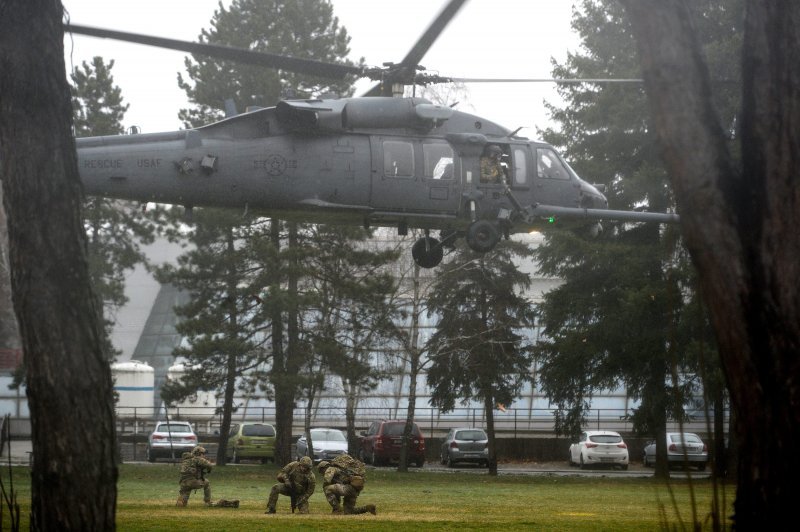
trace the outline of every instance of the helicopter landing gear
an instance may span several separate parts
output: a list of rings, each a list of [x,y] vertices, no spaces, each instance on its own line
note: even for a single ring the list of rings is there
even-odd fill
[[[458,231],[452,230],[442,230],[439,234],[439,238],[441,241],[442,248],[443,247],[451,250],[455,248],[457,238],[460,236]]]
[[[416,264],[423,268],[433,268],[441,263],[443,256],[443,248],[440,242],[436,238],[425,236],[417,240],[412,247],[412,256]]]
[[[467,243],[472,250],[480,253],[484,253],[493,249],[500,239],[500,232],[496,224],[486,220],[477,220],[468,226],[466,238]]]

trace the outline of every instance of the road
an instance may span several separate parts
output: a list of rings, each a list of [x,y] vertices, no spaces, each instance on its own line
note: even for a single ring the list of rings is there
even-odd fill
[[[498,465],[498,475],[527,475],[560,476],[598,477],[621,478],[642,478],[653,477],[654,469],[645,467],[639,463],[631,463],[628,470],[603,468],[593,469],[581,469],[577,467],[569,467],[566,463],[554,462],[505,462]],[[481,474],[486,474],[486,468],[466,464],[450,468],[437,462],[433,463],[429,462],[422,468],[426,471],[433,471],[445,473],[454,472]],[[671,470],[671,478],[678,478],[691,475],[691,478],[708,478],[710,474],[709,470],[703,471],[692,469],[688,471],[680,470]],[[381,467],[380,469],[391,469],[395,467]],[[410,467],[411,472],[419,468]]]

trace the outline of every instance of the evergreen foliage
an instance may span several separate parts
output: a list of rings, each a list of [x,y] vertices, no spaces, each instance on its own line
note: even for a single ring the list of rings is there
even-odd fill
[[[227,9],[220,4],[211,21],[212,28],[201,30],[199,42],[227,45],[257,51],[316,60],[331,63],[354,64],[345,58],[349,53],[350,38],[333,13],[333,6],[329,0],[233,0]],[[184,89],[194,108],[180,110],[179,117],[188,126],[199,126],[222,118],[223,101],[230,99],[240,111],[252,106],[271,107],[284,95],[295,93],[300,97],[318,96],[323,93],[332,92],[344,96],[351,94],[353,79],[337,82],[322,78],[265,68],[241,65],[233,62],[197,56],[185,60],[188,78],[178,75],[179,86]]]
[[[276,404],[277,460],[281,463],[289,462],[293,409],[301,388],[308,382],[298,375],[309,354],[306,341],[301,335],[303,302],[300,284],[305,273],[302,261],[304,245],[301,227],[274,219],[260,221],[259,235],[251,234],[245,246],[255,262],[246,284],[259,299],[258,309],[253,309],[253,320],[259,319],[271,361],[268,376],[259,384],[264,391],[271,385]],[[199,41],[322,61],[347,63],[349,37],[335,16],[330,1],[235,0],[226,8],[220,4],[211,21],[211,27],[200,32]],[[179,117],[191,128],[221,119],[225,100],[231,100],[238,111],[253,106],[271,106],[290,90],[318,94],[327,90],[349,94],[351,80],[334,84],[322,79],[198,56],[185,59],[188,78],[178,75],[178,84],[186,93],[193,108],[180,110]],[[201,266],[195,274],[213,279],[220,273],[209,263]],[[210,335],[215,324],[206,323]]]
[[[167,264],[158,268],[157,277],[161,283],[171,283],[190,294],[189,302],[174,309],[181,320],[175,327],[183,337],[186,344],[174,350],[175,357],[184,357],[187,370],[181,381],[171,381],[162,387],[161,397],[168,403],[176,402],[198,391],[221,391],[223,396],[221,434],[229,433],[234,397],[237,388],[251,394],[266,368],[268,332],[264,329],[264,317],[260,303],[265,287],[257,282],[260,267],[249,244],[250,240],[261,238],[269,226],[264,220],[246,220],[236,213],[220,209],[203,209],[195,213],[195,223],[187,235],[193,248],[178,258],[177,266]],[[223,464],[227,441],[221,437],[219,459]]]
[[[163,222],[164,209],[158,208],[145,212],[134,202],[92,197],[84,200],[83,209],[84,226],[87,234],[89,270],[93,286],[103,304],[105,329],[108,337],[114,324],[116,311],[128,301],[125,295],[125,275],[138,264],[148,264],[141,246],[152,243],[159,223]],[[113,59],[107,63],[100,57],[94,57],[90,65],[85,61],[71,73],[75,130],[77,136],[117,135],[125,132],[121,122],[129,106],[123,103],[120,87],[116,86],[111,71],[114,65]],[[110,358],[117,353],[107,338],[106,349]]]
[[[305,325],[309,346],[314,355],[309,361],[309,372],[328,373],[340,377],[346,402],[345,416],[351,453],[355,453],[357,442],[355,431],[355,409],[359,395],[375,388],[380,380],[386,376],[380,357],[396,335],[401,311],[394,301],[398,286],[387,265],[397,260],[399,255],[397,248],[369,240],[374,231],[358,227],[333,225],[329,226],[308,226],[308,242],[314,252],[306,254],[304,261],[307,275],[305,288],[314,307],[307,314]]]
[[[697,353],[701,344],[706,352],[714,352],[708,320],[698,306],[694,274],[676,228],[650,224],[604,223],[604,231],[596,238],[579,231],[552,231],[537,252],[543,274],[561,277],[565,283],[546,295],[538,313],[544,336],[537,347],[541,388],[559,408],[555,426],[558,432],[575,436],[581,430],[593,393],[623,387],[640,405],[632,411],[635,429],[661,439],[667,418],[682,419],[684,406],[691,406],[689,399],[699,392],[694,378],[701,373]],[[656,211],[675,207],[650,120],[643,87],[637,84],[578,84],[559,87],[566,107],[548,106],[559,128],[545,131],[543,137],[559,147],[581,175],[596,177],[605,186],[611,209],[645,208]],[[571,54],[564,65],[554,64],[554,77],[623,78],[640,77],[635,45],[622,8],[616,1],[585,1],[573,19],[573,26],[583,39],[583,53]],[[731,74],[736,37],[730,26],[736,19],[736,9],[720,9],[720,2],[710,1],[696,4],[698,23],[704,26],[707,48],[717,55],[720,75]],[[703,364],[718,367],[714,357],[705,356]],[[730,110],[729,100],[723,98],[720,103]]]
[[[453,410],[458,402],[481,401],[484,406],[489,436],[490,472],[496,475],[496,457],[494,441],[493,411],[498,404],[509,405],[517,398],[524,383],[531,380],[532,355],[528,331],[533,325],[533,309],[521,293],[531,285],[529,275],[520,271],[514,262],[531,256],[531,251],[524,243],[508,240],[500,242],[490,253],[478,254],[461,245],[454,254],[452,260],[443,265],[428,297],[428,312],[439,317],[436,330],[426,345],[431,363],[428,373],[428,384],[431,389],[431,403],[446,412]]]
[[[115,135],[123,133],[122,120],[130,105],[123,103],[121,88],[115,85],[111,71],[114,65],[114,60],[110,60],[107,65],[102,57],[95,55],[90,64],[85,61],[71,72],[74,115],[74,125],[76,137]]]

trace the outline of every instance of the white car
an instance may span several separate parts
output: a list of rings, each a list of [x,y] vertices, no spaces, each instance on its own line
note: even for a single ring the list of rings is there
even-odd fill
[[[708,450],[707,446],[699,436],[693,433],[683,433],[671,432],[666,434],[667,457],[669,466],[689,465],[697,467],[698,470],[703,471],[708,463]],[[654,466],[656,461],[656,443],[652,441],[645,446],[643,453],[643,462],[646,467]]]
[[[149,462],[155,462],[158,457],[171,458],[174,460],[180,460],[183,453],[191,450],[198,445],[198,439],[190,423],[181,421],[158,421],[153,431],[148,437],[148,441],[146,449],[146,457]]]
[[[312,459],[315,464],[323,460],[331,460],[340,454],[347,453],[348,449],[348,444],[346,436],[341,430],[329,428],[312,428],[310,431],[313,444],[313,454]],[[308,445],[305,433],[298,440],[296,446],[296,460],[308,455]]]
[[[595,466],[604,466],[619,467],[624,470],[628,470],[629,462],[629,454],[627,446],[620,434],[612,431],[583,431],[578,441],[570,445],[568,462],[570,466],[579,464],[582,469]]]

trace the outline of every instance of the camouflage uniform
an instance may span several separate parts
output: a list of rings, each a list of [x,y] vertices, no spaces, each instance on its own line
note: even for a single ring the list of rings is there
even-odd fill
[[[319,470],[323,473],[323,483],[325,496],[332,508],[333,513],[340,513],[340,497],[343,497],[343,514],[349,514],[376,513],[376,507],[371,504],[361,507],[355,506],[358,497],[364,486],[366,469],[363,463],[347,454],[343,454],[338,456],[329,463],[320,463]]]
[[[213,464],[204,458],[205,450],[203,447],[197,446],[190,452],[183,453],[181,466],[179,483],[180,487],[179,494],[176,504],[178,506],[186,506],[188,502],[189,496],[192,490],[203,489],[204,493],[204,501],[207,506],[211,506],[211,493],[209,481],[205,479],[201,478],[205,472],[210,472]]]
[[[500,158],[502,155],[502,149],[497,145],[492,144],[487,145],[480,160],[480,183],[495,183],[500,184],[505,183],[505,171],[500,162]]]
[[[294,502],[299,512],[304,514],[309,513],[308,499],[314,493],[316,481],[312,467],[312,459],[306,456],[297,461],[292,462],[286,465],[277,476],[278,482],[272,487],[267,504],[267,509],[266,513],[276,513],[276,505],[279,495],[294,496]]]
[[[481,157],[480,162],[480,183],[504,183],[505,179],[505,173],[502,166],[498,160],[485,157]]]

